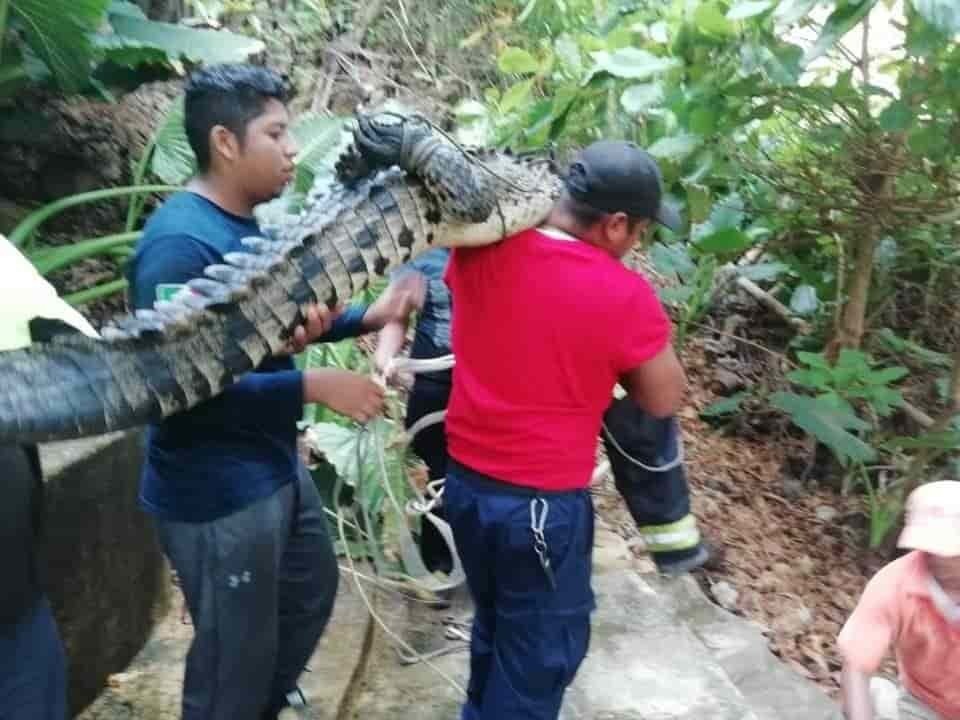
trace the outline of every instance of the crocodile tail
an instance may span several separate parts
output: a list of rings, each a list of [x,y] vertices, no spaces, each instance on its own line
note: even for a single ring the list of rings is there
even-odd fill
[[[21,350],[0,353],[0,444],[62,440],[121,430],[157,421],[214,397],[241,375],[259,366],[265,358],[282,350],[309,305],[320,302],[330,306],[365,287],[372,273],[381,274],[411,256],[410,223],[419,219],[399,170],[391,170],[350,188],[341,186],[315,203],[308,217],[278,233],[285,239],[249,238],[244,241],[248,252],[228,253],[223,263],[205,268],[205,277],[191,280],[176,298],[119,319],[102,331],[102,340],[79,335],[61,335]]]
[[[62,440],[124,429],[155,421],[192,407],[216,395],[245,372],[259,365],[267,355],[279,351],[300,317],[300,308],[287,297],[277,302],[277,285],[264,280],[262,294],[245,289],[230,291],[227,283],[203,280],[190,282],[191,295],[124,318],[103,331],[103,341],[80,335],[61,335],[50,341],[0,355],[0,375],[7,389],[0,396],[0,444]],[[212,268],[214,273],[244,272],[224,266]]]

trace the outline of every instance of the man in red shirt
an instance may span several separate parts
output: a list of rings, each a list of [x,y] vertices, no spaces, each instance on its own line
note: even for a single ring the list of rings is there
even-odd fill
[[[662,203],[661,179],[655,160],[631,142],[601,141],[586,148],[572,164],[563,193],[544,225],[488,247],[454,249],[445,277],[453,297],[452,343],[457,362],[446,424],[450,457],[443,499],[475,605],[469,689],[461,720],[553,720],[588,648],[594,598],[590,582],[594,514],[588,491],[603,414],[618,381],[641,408],[658,418],[672,415],[682,402],[686,378],[672,347],[670,323],[650,284],[620,261],[655,221],[676,228],[680,219]]]

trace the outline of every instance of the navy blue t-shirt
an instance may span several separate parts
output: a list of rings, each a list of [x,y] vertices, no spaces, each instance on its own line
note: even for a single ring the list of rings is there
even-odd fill
[[[303,378],[290,357],[266,359],[256,370],[249,372],[216,397],[149,427],[147,453],[142,476],[140,502],[147,511],[169,521],[204,522],[228,515],[271,494],[297,476],[298,461],[296,424],[303,413]],[[241,239],[262,234],[255,220],[231,214],[200,195],[186,191],[174,194],[149,218],[127,273],[134,308],[152,308],[159,284],[180,284],[202,276],[205,266],[222,262],[225,253],[244,250]],[[321,340],[332,341],[361,334],[364,307],[350,307],[338,318],[330,332]]]

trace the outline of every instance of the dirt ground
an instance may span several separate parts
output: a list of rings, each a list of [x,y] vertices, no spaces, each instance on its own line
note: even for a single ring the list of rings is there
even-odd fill
[[[883,562],[865,550],[864,536],[867,519],[861,499],[842,496],[830,489],[803,487],[786,471],[789,448],[783,443],[750,440],[726,435],[699,418],[699,412],[717,398],[703,385],[712,374],[701,345],[694,339],[682,358],[692,382],[689,403],[681,413],[693,510],[707,539],[721,548],[721,561],[716,569],[696,571],[697,580],[718,604],[763,626],[772,651],[797,672],[814,681],[836,698],[840,667],[835,640],[867,581]],[[597,490],[597,512],[629,540],[640,537],[609,477]],[[642,545],[635,544],[635,552],[643,554]],[[891,662],[885,670],[895,671]]]

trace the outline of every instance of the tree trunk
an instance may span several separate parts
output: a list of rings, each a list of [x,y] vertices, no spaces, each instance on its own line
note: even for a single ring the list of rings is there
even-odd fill
[[[834,330],[833,338],[826,348],[827,358],[835,359],[842,348],[859,349],[862,343],[865,327],[876,249],[883,235],[884,228],[883,215],[891,205],[896,193],[896,171],[905,148],[905,138],[899,137],[888,143],[891,147],[887,155],[874,155],[873,160],[878,163],[882,157],[882,166],[863,178],[861,188],[866,196],[862,216],[863,230],[855,239],[852,255],[852,262],[847,263],[848,272],[840,287],[846,288],[846,299]]]
[[[857,239],[854,248],[854,259],[844,286],[848,288],[848,294],[830,348],[830,355],[835,356],[843,348],[858,349],[861,345],[864,332],[876,248],[880,239],[878,230],[870,229]]]

